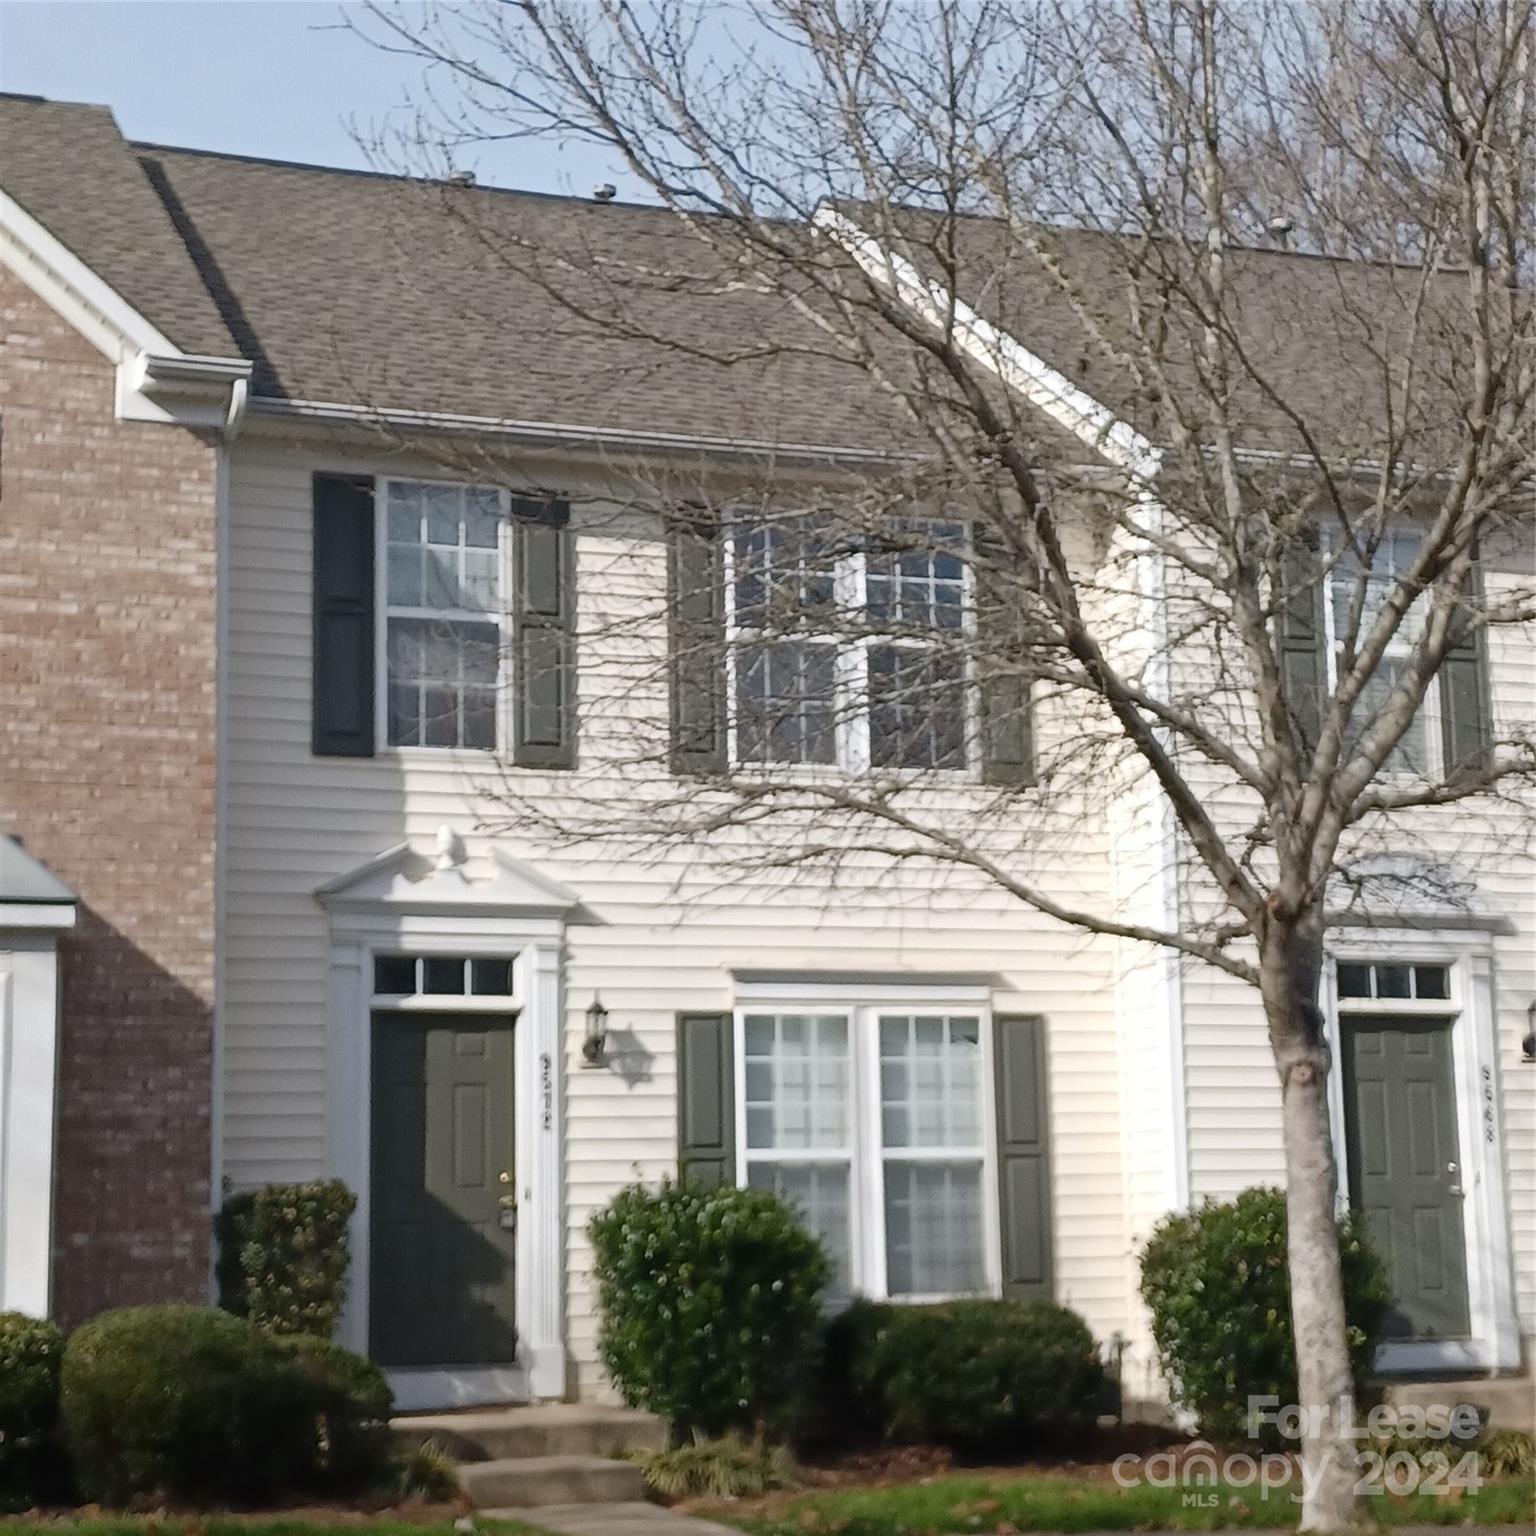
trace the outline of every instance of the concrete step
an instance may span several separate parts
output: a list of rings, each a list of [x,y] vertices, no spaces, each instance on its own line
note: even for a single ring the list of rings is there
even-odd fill
[[[644,1500],[642,1473],[637,1465],[590,1455],[553,1455],[469,1462],[458,1467],[459,1486],[477,1508],[524,1509],[540,1505],[622,1504]]]
[[[1384,1384],[1385,1401],[1394,1405],[1424,1408],[1443,1405],[1449,1409],[1465,1402],[1477,1408],[1491,1428],[1518,1430],[1536,1434],[1536,1383],[1530,1375],[1433,1381],[1395,1381]]]
[[[433,1440],[460,1463],[526,1457],[614,1455],[623,1451],[664,1449],[667,1443],[666,1425],[654,1415],[622,1407],[559,1403],[434,1414],[414,1414],[395,1417],[391,1426],[397,1436],[415,1445]]]

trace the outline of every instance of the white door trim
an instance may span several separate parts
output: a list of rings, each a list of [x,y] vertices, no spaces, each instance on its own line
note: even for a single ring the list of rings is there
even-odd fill
[[[1396,1011],[1423,1015],[1442,1012],[1450,1019],[1460,1158],[1465,1193],[1463,1207],[1469,1313],[1469,1338],[1385,1343],[1377,1350],[1376,1369],[1388,1373],[1517,1368],[1521,1360],[1515,1306],[1501,1125],[1492,943],[1486,935],[1452,930],[1360,929],[1330,937],[1325,973],[1327,1030],[1335,1063],[1341,1060],[1336,966],[1339,961],[1419,962],[1450,967],[1450,1001],[1396,1003]],[[1349,1199],[1344,1133],[1345,1103],[1341,1069],[1329,1073],[1330,1106],[1342,1209]],[[1394,1005],[1372,1003],[1357,1010],[1389,1017]]]
[[[516,1365],[389,1372],[401,1408],[447,1407],[520,1398],[562,1400],[567,1381],[564,1323],[561,1026],[563,1016],[561,956],[566,915],[548,886],[523,890],[507,876],[531,873],[512,861],[498,860],[499,872],[488,881],[446,880],[442,859],[433,874],[413,880],[403,850],[391,850],[388,857],[322,889],[320,898],[330,911],[331,939],[327,1047],[328,1165],[359,1198],[351,1226],[354,1276],[337,1334],[348,1347],[366,1354],[368,1342],[369,1208],[373,956],[377,954],[514,956],[512,997],[496,1000],[496,1010],[519,1018],[514,1035],[515,1129],[519,1207],[515,1315],[518,1339]],[[464,998],[444,997],[443,1011],[463,1012]]]
[[[15,1310],[39,1319],[50,1316],[60,982],[57,937],[75,925],[76,909],[72,902],[0,903],[0,1312]]]

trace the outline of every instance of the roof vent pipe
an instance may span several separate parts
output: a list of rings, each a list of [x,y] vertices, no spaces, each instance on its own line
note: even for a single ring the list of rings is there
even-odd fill
[[[449,185],[457,187],[473,187],[476,182],[476,174],[471,170],[458,170],[450,173],[446,179]]]

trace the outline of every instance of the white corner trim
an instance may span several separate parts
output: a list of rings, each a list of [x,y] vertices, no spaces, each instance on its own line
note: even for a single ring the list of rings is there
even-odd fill
[[[952,322],[958,345],[1004,384],[1113,465],[1127,472],[1137,485],[1137,511],[1147,519],[1136,553],[1142,628],[1153,650],[1152,664],[1166,692],[1169,666],[1166,561],[1152,536],[1161,532],[1165,514],[1151,487],[1162,465],[1163,451],[1060,372],[937,283],[924,278],[912,263],[883,247],[876,238],[826,203],[814,212],[812,221],[840,244],[869,275],[895,292],[913,311],[941,330]],[[1157,990],[1166,1050],[1170,1166],[1167,1193],[1171,1209],[1184,1209],[1190,1200],[1181,957],[1171,949],[1162,954]],[[1178,915],[1177,821],[1167,798],[1159,793],[1158,832],[1160,867],[1157,922],[1175,932]]]
[[[1108,461],[1143,481],[1155,476],[1162,456],[1152,443],[1103,404],[941,286],[923,277],[910,261],[885,249],[875,238],[830,205],[822,204],[814,213],[811,221],[838,242],[870,276],[893,290],[907,305],[937,328],[946,328],[951,316],[959,346],[1004,383]]]

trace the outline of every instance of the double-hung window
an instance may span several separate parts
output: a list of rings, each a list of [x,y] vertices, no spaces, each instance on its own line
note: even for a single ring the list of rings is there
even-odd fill
[[[893,526],[888,540],[839,536],[827,522],[808,516],[767,521],[738,518],[726,543],[733,758],[743,765],[835,765],[848,768],[967,770],[975,757],[964,636],[970,625],[963,525],[912,518]]]
[[[989,1147],[983,1086],[985,1016],[981,1011],[863,1005],[815,1007],[746,1006],[738,1011],[740,1177],[748,1186],[772,1189],[798,1208],[829,1249],[840,1293],[919,1299],[985,1293],[994,1288],[992,1223],[988,1220]]]
[[[505,651],[507,524],[502,494],[493,488],[391,479],[383,482],[384,506],[383,740],[396,747],[496,748]]]
[[[1412,530],[1393,530],[1382,536],[1368,568],[1363,567],[1354,551],[1346,548],[1333,565],[1326,614],[1330,690],[1337,688],[1345,636],[1350,632],[1352,606],[1358,599],[1361,613],[1353,632],[1356,648],[1368,637],[1387,597],[1415,559],[1421,539]],[[1357,699],[1347,746],[1352,746],[1395,687],[1422,631],[1426,599],[1422,595],[1403,617],[1380,662]],[[1440,765],[1439,739],[1440,705],[1438,682],[1428,689],[1421,709],[1383,765],[1390,772],[1421,774],[1437,771]]]

